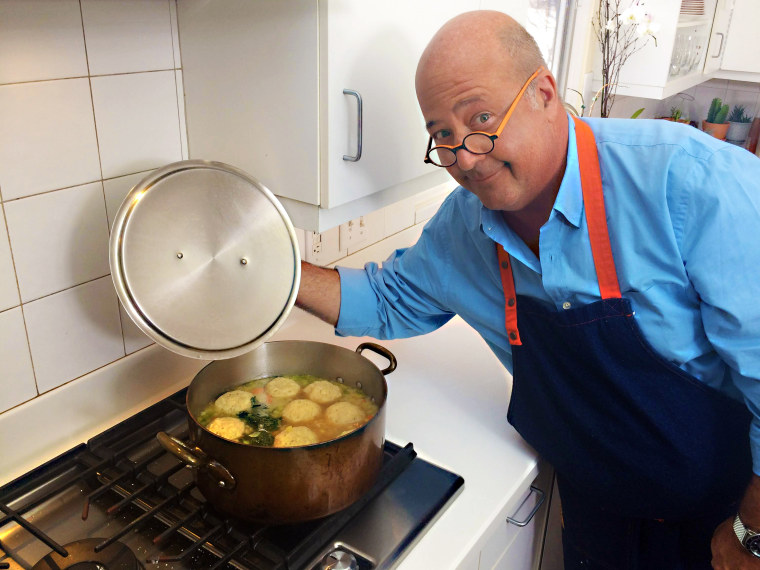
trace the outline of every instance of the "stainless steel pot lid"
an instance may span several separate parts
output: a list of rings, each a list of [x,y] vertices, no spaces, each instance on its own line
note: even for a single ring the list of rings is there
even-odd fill
[[[110,267],[117,293],[126,311],[140,329],[160,344],[179,354],[206,359],[229,358],[249,351],[265,341],[284,321],[295,301],[300,279],[300,257],[294,229],[281,204],[267,188],[247,174],[226,164],[199,160],[189,160],[170,164],[152,173],[135,186],[126,197],[115,218],[110,239]]]

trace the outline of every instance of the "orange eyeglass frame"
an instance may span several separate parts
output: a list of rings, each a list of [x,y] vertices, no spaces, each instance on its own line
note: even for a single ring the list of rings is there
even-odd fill
[[[432,136],[430,137],[424,160],[425,163],[430,163],[435,164],[429,157],[430,152],[435,148],[444,148],[453,151],[455,158],[457,151],[462,149],[469,150],[465,145],[465,140],[470,136],[474,134],[484,135],[490,138],[493,142],[500,136],[520,100],[530,84],[542,71],[546,70],[545,66],[541,66],[528,78],[507,110],[505,115],[499,126],[495,132],[491,133],[480,131],[473,131],[464,137],[461,144],[457,146],[447,145],[440,145],[432,146],[433,141]],[[493,150],[493,146],[489,152],[480,154],[487,154]]]

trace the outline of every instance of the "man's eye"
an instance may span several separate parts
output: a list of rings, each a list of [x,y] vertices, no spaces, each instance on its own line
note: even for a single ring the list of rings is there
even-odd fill
[[[447,130],[440,130],[433,135],[433,139],[438,142],[442,142],[446,140],[451,138],[452,134],[451,131]]]
[[[476,118],[476,122],[479,124],[483,124],[487,123],[490,119],[492,115],[489,113],[480,113]]]

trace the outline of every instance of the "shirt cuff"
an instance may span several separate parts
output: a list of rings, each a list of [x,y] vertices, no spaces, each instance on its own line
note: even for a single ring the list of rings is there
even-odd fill
[[[336,334],[340,336],[368,336],[374,320],[374,315],[367,315],[367,307],[377,307],[377,298],[368,276],[367,270],[354,268],[336,267],[339,273],[341,290],[341,302],[339,316],[335,329]],[[375,271],[377,267],[375,263],[368,263],[368,269]]]

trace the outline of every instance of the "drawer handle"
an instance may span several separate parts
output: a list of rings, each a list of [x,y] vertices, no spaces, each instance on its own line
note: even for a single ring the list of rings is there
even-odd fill
[[[343,93],[347,95],[351,95],[355,97],[357,101],[357,154],[352,156],[348,155],[343,155],[343,160],[346,161],[356,162],[361,158],[362,152],[362,133],[363,111],[363,107],[361,95],[357,91],[349,89],[343,89]]]
[[[545,500],[545,493],[536,487],[532,486],[530,488],[530,492],[519,506],[516,512],[519,512],[522,507],[534,492],[539,497],[536,504],[525,520],[519,521],[511,517],[507,517],[507,523],[511,523],[519,527],[523,527],[528,525]]]

